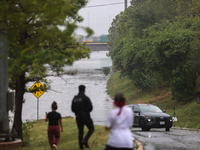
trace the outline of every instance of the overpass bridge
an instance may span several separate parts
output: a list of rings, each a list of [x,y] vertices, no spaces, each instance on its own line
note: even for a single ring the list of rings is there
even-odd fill
[[[108,51],[107,44],[107,42],[102,42],[104,43],[100,42],[94,42],[96,43],[90,42],[92,43],[89,42],[85,44],[87,45],[86,46],[90,48],[92,52],[93,51]]]
[[[108,51],[107,44],[107,43],[109,40],[108,41],[108,36],[106,35],[102,35],[97,37],[93,36],[88,37],[81,35],[75,35],[75,39],[76,37],[77,42],[82,43],[86,43],[86,46],[90,48],[92,52],[93,51]]]

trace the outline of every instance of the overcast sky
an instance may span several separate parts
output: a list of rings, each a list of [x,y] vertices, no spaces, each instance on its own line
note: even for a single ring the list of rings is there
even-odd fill
[[[106,35],[108,34],[108,30],[112,22],[112,21],[118,13],[119,14],[122,10],[123,12],[125,7],[124,2],[126,0],[89,0],[88,4],[82,9],[79,11],[79,15],[83,17],[84,19],[84,21],[80,24],[78,25],[87,27],[89,26],[94,32],[94,36]],[[76,32],[76,34],[81,35],[86,35],[86,33],[81,29],[77,29]],[[128,6],[130,6],[130,0],[128,0]],[[98,6],[100,5],[105,5],[103,6]]]

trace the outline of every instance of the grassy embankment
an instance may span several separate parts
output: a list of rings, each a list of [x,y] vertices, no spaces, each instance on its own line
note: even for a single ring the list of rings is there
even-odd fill
[[[49,150],[51,149],[48,141],[47,132],[48,123],[43,120],[45,119],[43,119],[33,123],[33,128],[30,128],[29,134],[30,136],[29,144],[27,144],[18,150]],[[62,118],[63,128],[63,133],[61,133],[61,137],[59,142],[58,145],[58,149],[61,150],[79,150],[78,141],[78,132],[76,122],[74,118],[70,117],[64,117],[66,118]],[[105,131],[105,127],[103,126],[99,126],[95,125],[95,131],[92,135],[88,142],[90,146],[90,148],[85,150],[102,150],[104,149],[107,142],[109,131]],[[138,149],[137,148],[137,144],[135,142],[134,146],[134,150]],[[88,130],[85,126],[84,131],[86,134]]]
[[[30,138],[29,145],[26,146],[21,148],[20,150],[49,150],[51,149],[48,142],[47,133],[47,129],[48,123],[43,120],[39,120],[38,122],[33,124],[33,128],[30,129]],[[75,119],[71,117],[67,117],[62,119],[64,132],[62,133],[61,134],[61,138],[58,144],[58,146],[59,150],[79,150],[78,141],[78,132],[76,124]],[[95,131],[93,135],[91,137],[89,141],[90,148],[87,150],[100,150],[104,149],[108,138],[109,132],[105,131],[104,127],[102,126],[95,126]],[[85,132],[83,133],[86,133],[87,129],[85,126]]]
[[[52,149],[50,148],[47,136],[47,131],[48,123],[44,121],[44,119],[37,121],[36,123],[36,120],[33,124],[33,128],[30,128],[29,135],[30,135],[29,144],[27,144],[18,150],[48,150]],[[61,150],[79,150],[78,141],[78,132],[75,119],[71,117],[64,117],[66,118],[62,118],[63,128],[63,133],[61,133],[61,137],[59,142],[58,145],[58,149]],[[89,142],[90,148],[85,150],[102,150],[104,149],[107,142],[109,131],[105,131],[105,127],[103,126],[99,126],[95,125],[95,130],[91,137],[90,136]],[[85,133],[89,130],[85,126],[84,130],[84,134]],[[135,142],[134,146],[134,150],[138,149],[137,148],[137,144]]]
[[[175,127],[180,127],[185,128],[183,127],[189,128],[193,128],[200,129],[200,116],[199,118],[200,110],[200,104],[197,104],[195,98],[192,102],[185,104],[178,103],[177,101],[171,99],[172,95],[169,89],[160,89],[156,91],[142,91],[135,88],[132,82],[132,81],[125,77],[120,78],[119,76],[119,72],[118,72],[111,74],[107,84],[107,92],[113,97],[114,93],[117,92],[123,92],[127,100],[127,104],[136,103],[146,103],[153,104],[158,106],[167,113],[173,116],[174,110],[173,108],[176,107],[175,112],[179,122],[175,122]]]

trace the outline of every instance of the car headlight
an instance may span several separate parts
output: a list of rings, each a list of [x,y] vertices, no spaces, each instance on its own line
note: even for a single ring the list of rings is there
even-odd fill
[[[153,121],[153,117],[147,116],[146,117],[148,122],[149,122]]]

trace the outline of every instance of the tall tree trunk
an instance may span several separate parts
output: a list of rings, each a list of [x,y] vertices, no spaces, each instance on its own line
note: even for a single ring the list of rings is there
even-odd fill
[[[16,131],[18,135],[18,138],[23,139],[22,134],[22,112],[23,98],[25,91],[25,73],[22,74],[24,75],[19,76],[18,80],[16,82],[17,85],[16,86],[15,104],[15,109],[14,122],[13,127]]]

